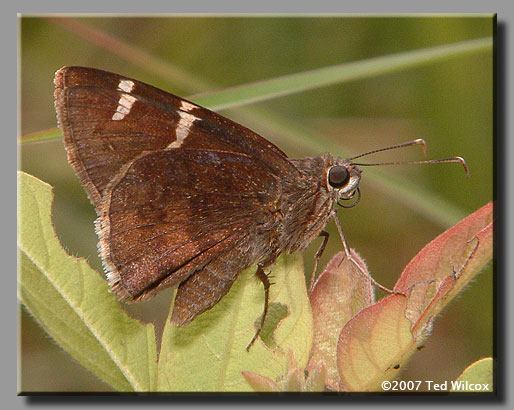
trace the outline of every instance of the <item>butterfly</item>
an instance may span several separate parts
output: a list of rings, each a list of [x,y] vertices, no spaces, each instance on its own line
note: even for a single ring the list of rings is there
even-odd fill
[[[331,217],[335,220],[347,249],[336,214],[338,206],[360,194],[361,165],[378,165],[355,163],[354,159],[379,151],[424,143],[420,140],[372,151],[349,159],[343,159],[328,153],[315,157],[292,159],[271,142],[245,127],[194,103],[139,81],[116,74],[88,67],[64,67],[55,74],[55,106],[69,162],[78,176],[97,212],[96,231],[99,237],[99,251],[111,290],[119,300],[129,302],[146,300],[167,287],[178,287],[171,321],[178,326],[186,326],[198,315],[213,307],[229,290],[240,273],[251,265],[257,265],[256,273],[265,288],[265,302],[261,325],[251,343],[257,338],[267,313],[270,282],[265,272],[283,252],[303,251],[317,236],[324,235],[323,250],[329,235],[323,229]],[[464,162],[460,157],[418,162]]]

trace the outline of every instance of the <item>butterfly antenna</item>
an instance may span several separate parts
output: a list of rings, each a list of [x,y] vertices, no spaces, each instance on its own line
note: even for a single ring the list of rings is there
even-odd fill
[[[412,141],[383,148],[373,150],[350,158],[348,158],[348,160],[352,160],[373,154],[379,152],[391,150],[401,148],[408,147],[416,145],[422,145],[425,158],[427,157],[427,153],[426,144],[424,140],[422,139],[417,139]]]
[[[450,158],[439,159],[431,160],[413,161],[397,162],[370,163],[358,163],[352,162],[352,164],[360,166],[371,166],[394,165],[403,165],[424,164],[428,164],[451,163],[460,163],[463,167],[466,173],[466,177],[469,178],[469,170],[467,165],[465,161],[462,157],[452,157]]]
[[[385,151],[417,145],[422,145],[425,158],[427,158],[426,142],[422,139],[417,139],[412,141],[387,147],[373,150],[347,159],[354,165],[363,166],[401,165],[426,164],[451,163],[460,163],[463,167],[466,173],[466,177],[469,178],[469,170],[465,161],[462,157],[454,157],[441,159],[416,161],[389,162],[373,163],[365,163],[355,162],[352,160],[372,154]]]

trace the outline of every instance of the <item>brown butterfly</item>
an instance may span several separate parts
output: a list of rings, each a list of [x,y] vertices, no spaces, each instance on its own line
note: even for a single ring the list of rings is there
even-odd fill
[[[322,230],[330,218],[334,218],[347,248],[336,214],[337,206],[357,194],[359,199],[360,165],[379,165],[354,163],[354,159],[379,151],[425,143],[420,140],[372,151],[357,157],[342,160],[328,153],[318,157],[291,159],[276,146],[252,131],[207,109],[139,81],[97,69],[81,67],[63,67],[55,75],[55,106],[69,161],[77,174],[97,212],[96,231],[100,239],[99,250],[111,289],[120,300],[131,302],[148,299],[164,288],[178,286],[171,321],[177,325],[185,326],[199,314],[213,307],[229,290],[240,272],[252,265],[257,265],[257,275],[265,286],[265,303],[261,328],[267,312],[270,282],[264,272],[282,252],[302,251],[320,234],[325,236],[320,251],[324,248],[329,235]],[[464,162],[461,157],[409,163],[416,163]]]

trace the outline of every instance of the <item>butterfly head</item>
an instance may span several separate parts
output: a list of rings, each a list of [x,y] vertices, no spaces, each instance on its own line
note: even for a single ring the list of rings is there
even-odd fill
[[[358,167],[347,160],[338,160],[335,164],[328,169],[327,176],[327,186],[336,193],[337,199],[337,203],[341,206],[346,208],[355,206],[360,199],[360,194],[359,185],[361,177],[361,171]],[[353,199],[356,193],[358,194],[357,199],[350,205],[345,205],[340,201],[347,201]]]
[[[355,206],[360,201],[360,193],[359,186],[361,170],[356,166],[373,166],[396,165],[421,164],[459,163],[460,163],[466,172],[466,176],[469,177],[469,173],[467,165],[463,158],[459,157],[455,157],[431,160],[390,162],[361,163],[354,160],[368,155],[390,150],[418,145],[422,145],[426,158],[426,145],[424,140],[417,139],[412,141],[370,151],[344,160],[338,158],[335,162],[328,170],[327,175],[327,182],[330,189],[336,190],[337,198],[337,203],[341,206],[347,208]],[[358,195],[357,199],[350,205],[345,205],[340,201],[345,201],[353,198],[356,192]]]

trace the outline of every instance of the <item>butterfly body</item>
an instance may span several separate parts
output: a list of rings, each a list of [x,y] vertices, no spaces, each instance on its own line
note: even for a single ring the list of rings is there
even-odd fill
[[[172,319],[175,324],[186,325],[199,314],[215,305],[228,291],[240,272],[255,263],[261,269],[272,265],[279,255],[305,249],[320,233],[334,212],[337,201],[352,195],[358,187],[361,171],[348,161],[326,154],[313,158],[290,159],[277,147],[252,131],[202,107],[146,84],[112,73],[85,67],[64,67],[56,73],[55,105],[69,161],[79,177],[97,211],[96,231],[100,239],[99,250],[111,289],[121,301],[136,301],[148,299],[164,288],[178,286]]]

